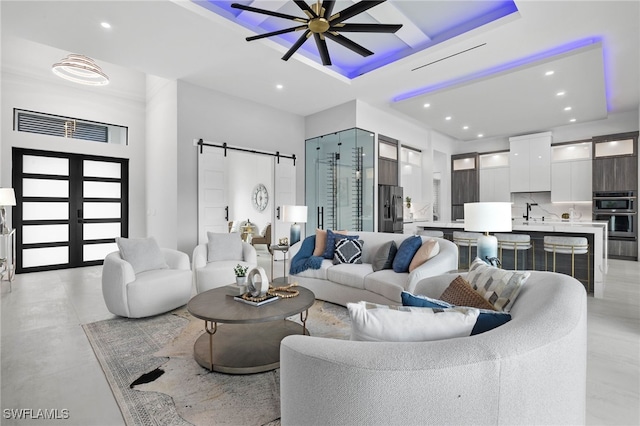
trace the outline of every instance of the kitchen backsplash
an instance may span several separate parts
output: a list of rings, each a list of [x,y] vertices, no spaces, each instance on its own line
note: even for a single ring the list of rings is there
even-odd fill
[[[526,203],[537,203],[538,205],[532,206],[529,216],[530,220],[541,220],[543,216],[545,221],[558,221],[562,219],[562,213],[569,213],[571,208],[576,212],[577,220],[584,221],[592,221],[592,203],[551,203],[551,192],[535,192],[533,193],[512,193],[512,217],[517,220],[520,219],[524,220],[524,216],[526,212]]]

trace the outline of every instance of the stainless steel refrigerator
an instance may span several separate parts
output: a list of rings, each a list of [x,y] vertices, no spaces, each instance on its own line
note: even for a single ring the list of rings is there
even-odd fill
[[[379,185],[378,200],[378,231],[390,233],[403,233],[403,188],[398,186],[388,185]]]

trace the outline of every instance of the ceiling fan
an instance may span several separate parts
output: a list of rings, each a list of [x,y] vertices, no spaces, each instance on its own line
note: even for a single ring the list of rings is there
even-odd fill
[[[401,28],[403,24],[378,24],[342,23],[344,21],[386,1],[387,0],[364,0],[350,6],[343,10],[332,15],[332,11],[336,0],[319,0],[311,6],[302,0],[292,0],[308,17],[303,18],[268,10],[247,6],[234,2],[231,7],[243,10],[295,21],[303,24],[297,26],[245,38],[249,41],[297,31],[305,31],[302,35],[286,53],[282,58],[286,62],[313,34],[323,65],[332,65],[326,42],[326,37],[365,57],[375,53],[341,35],[340,33],[349,32],[394,33]]]

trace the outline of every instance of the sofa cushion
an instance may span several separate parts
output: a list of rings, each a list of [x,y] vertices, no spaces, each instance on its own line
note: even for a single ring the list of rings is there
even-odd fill
[[[327,231],[320,229],[316,229],[315,242],[315,247],[313,252],[313,256],[323,256],[326,247]]]
[[[362,240],[344,238],[337,240],[333,261],[334,264],[339,264],[343,263],[352,264],[362,264],[362,252],[364,244]]]
[[[370,274],[365,277],[364,286],[365,290],[381,295],[390,300],[400,302],[400,294],[404,289],[405,291],[408,278],[408,273],[396,273],[391,269],[384,269]]]
[[[508,313],[491,310],[479,309],[479,314],[476,323],[473,328],[470,335],[476,335],[488,331],[501,325],[511,320],[512,316]],[[445,309],[454,307],[454,305],[441,300],[431,298],[421,295],[414,295],[404,290],[401,295],[403,306],[421,307],[430,308],[441,308]]]
[[[459,307],[445,308],[431,308],[381,305],[365,302],[347,303],[351,324],[351,339],[362,341],[410,342],[429,341],[468,336],[470,335],[479,314],[479,310],[474,308]]]
[[[429,239],[422,244],[414,255],[409,265],[408,270],[410,272],[427,261],[435,256],[439,253],[439,246],[438,242],[434,239]]]
[[[207,244],[207,262],[230,260],[243,260],[243,255],[242,242],[240,233],[219,233],[207,232],[208,243]]]
[[[466,278],[473,288],[492,304],[496,310],[508,312],[511,308],[523,285],[531,274],[527,271],[508,271],[489,265],[477,257],[472,263]]]
[[[328,228],[326,238],[326,244],[323,255],[327,259],[333,259],[335,251],[336,239],[341,238],[357,239],[360,238],[356,235],[350,236],[346,235],[346,231],[333,231]]]
[[[393,261],[397,252],[397,247],[394,240],[385,243],[377,250],[373,259],[372,264],[373,271],[377,271],[385,269],[392,269]]]
[[[135,274],[146,271],[160,269],[168,269],[169,267],[165,260],[164,256],[157,242],[153,237],[145,238],[127,238],[117,237],[116,242],[122,259],[131,264]]]
[[[360,289],[364,288],[365,277],[373,272],[372,268],[370,264],[337,264],[339,265],[334,265],[327,270],[327,279],[335,283],[346,286]]]
[[[327,272],[333,265],[332,260],[324,259],[325,258],[320,258],[322,261],[319,269],[308,268],[301,272],[295,274],[296,277],[314,278],[317,279],[327,280]]]
[[[422,239],[418,236],[413,235],[407,238],[401,243],[399,248],[394,259],[392,267],[395,272],[408,272],[411,261],[418,250],[422,244]]]
[[[440,300],[447,302],[453,305],[473,307],[481,309],[495,310],[494,306],[486,300],[475,290],[474,290],[466,280],[460,276],[457,276],[445,290],[440,297]]]

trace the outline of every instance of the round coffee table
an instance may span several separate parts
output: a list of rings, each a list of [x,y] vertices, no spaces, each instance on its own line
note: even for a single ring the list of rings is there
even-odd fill
[[[194,359],[203,367],[213,371],[231,374],[250,374],[272,370],[279,367],[280,342],[285,337],[292,334],[309,334],[306,325],[308,309],[315,301],[314,293],[303,287],[296,287],[300,294],[296,297],[278,300],[261,306],[253,306],[236,300],[228,295],[225,286],[203,292],[192,298],[187,305],[188,311],[195,317],[205,321],[205,332],[196,341],[194,347]],[[299,313],[302,325],[285,319]]]

